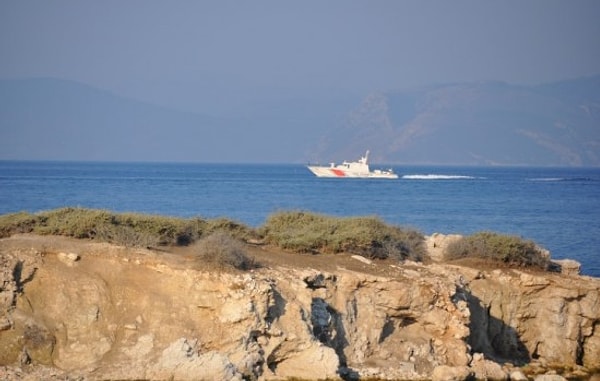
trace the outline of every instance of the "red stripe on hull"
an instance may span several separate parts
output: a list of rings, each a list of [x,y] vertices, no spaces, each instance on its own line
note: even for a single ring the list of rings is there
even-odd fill
[[[336,176],[341,177],[345,177],[345,173],[341,170],[337,169],[331,169],[331,170]]]

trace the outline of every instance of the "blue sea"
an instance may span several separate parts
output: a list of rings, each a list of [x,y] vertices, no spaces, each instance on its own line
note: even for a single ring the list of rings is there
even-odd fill
[[[468,234],[485,230],[516,235],[532,240],[549,250],[554,259],[570,258],[582,262],[582,274],[600,277],[600,168],[459,167],[431,166],[394,166],[399,179],[337,179],[317,178],[301,164],[211,164],[0,161],[0,214],[22,211],[35,212],[69,206],[147,213],[182,217],[229,218],[254,227],[262,225],[270,214],[284,210],[306,210],[336,216],[377,216],[391,224],[415,228],[425,234],[440,233]]]

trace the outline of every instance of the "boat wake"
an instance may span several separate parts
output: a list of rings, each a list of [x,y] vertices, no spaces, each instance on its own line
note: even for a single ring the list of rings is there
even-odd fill
[[[548,182],[553,182],[562,181],[566,180],[564,178],[556,177],[549,177],[545,178],[532,178],[528,179],[529,181]]]
[[[412,174],[410,175],[403,175],[401,179],[418,180],[457,180],[472,179],[477,178],[472,176],[458,175],[454,175],[432,174]]]
[[[576,181],[583,182],[594,181],[594,179],[589,177],[545,177],[541,178],[532,178],[526,179],[530,181],[545,182],[561,182]]]

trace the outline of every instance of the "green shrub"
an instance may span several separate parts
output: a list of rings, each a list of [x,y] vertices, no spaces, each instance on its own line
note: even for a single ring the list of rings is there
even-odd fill
[[[334,253],[345,252],[363,255],[370,258],[390,258],[422,260],[424,255],[423,235],[416,231],[388,225],[375,217],[356,217],[342,218],[330,217],[318,214],[298,211],[300,212],[282,212],[269,216],[261,231],[267,242],[288,250],[307,253]]]
[[[478,258],[510,265],[533,267],[547,269],[549,265],[550,260],[534,242],[529,240],[525,240],[519,237],[489,232],[480,232],[472,235],[464,237],[448,245],[444,256],[449,260],[463,258]]]
[[[233,268],[243,270],[251,269],[254,265],[254,261],[247,256],[244,247],[240,241],[223,231],[216,231],[199,240],[194,247],[197,258],[201,263],[207,264],[211,267],[221,268],[219,269]]]
[[[112,243],[128,247],[139,247],[150,248],[159,246],[161,244],[160,237],[153,235],[149,232],[139,231],[129,226],[123,225],[101,225],[96,228],[96,236],[93,238],[99,241]]]
[[[105,210],[68,207],[33,214],[23,213],[8,214],[0,216],[0,237],[6,237],[16,233],[24,233],[31,232],[44,235],[60,235],[78,238],[93,239],[127,246],[152,247],[163,245],[189,245],[204,236],[216,231],[226,231],[236,238],[245,239],[256,236],[256,232],[252,229],[241,224],[226,219],[206,220],[199,218],[186,219],[162,216],[133,213],[115,213]]]
[[[107,211],[91,209],[67,207],[39,213],[39,222],[34,230],[35,233],[49,235],[62,235],[77,238],[95,238],[96,236],[98,227],[111,224],[112,223],[113,215]]]
[[[0,216],[0,233],[4,236],[19,232],[31,232],[39,234],[58,235],[99,240],[127,246],[155,247],[161,245],[187,245],[218,232],[225,232],[230,237],[240,241],[263,238],[268,242],[288,250],[312,253],[322,252],[327,253],[347,252],[373,258],[389,258],[422,260],[425,252],[422,234],[414,230],[387,225],[376,217],[335,218],[313,213],[297,212],[284,212],[271,215],[264,226],[258,231],[239,223],[223,218],[208,220],[198,218],[186,219],[134,213],[115,213],[103,210],[68,207],[39,213],[35,215],[22,213]]]
[[[151,244],[145,246],[172,245],[184,242],[193,242],[197,237],[198,232],[191,229],[188,225],[188,221],[176,218],[154,215],[149,215],[133,213],[114,214],[111,221],[112,229],[126,233],[130,231],[129,237],[135,238],[136,236],[142,240],[149,240]]]
[[[217,231],[226,232],[232,237],[240,240],[247,241],[251,239],[256,239],[260,238],[256,230],[249,227],[243,224],[224,218],[217,218],[215,219],[209,220],[205,223],[203,231],[204,231],[204,234],[210,234]]]
[[[139,246],[146,247],[170,244],[176,242],[177,232],[184,222],[175,218],[129,213],[117,214],[102,210],[78,208],[63,208],[40,213],[40,223],[33,232],[41,234],[61,235],[79,238],[95,239],[127,246]]]
[[[19,212],[10,214],[0,215],[0,238],[8,237],[13,234],[26,233],[32,232],[38,222],[39,218],[36,216],[26,212]]]

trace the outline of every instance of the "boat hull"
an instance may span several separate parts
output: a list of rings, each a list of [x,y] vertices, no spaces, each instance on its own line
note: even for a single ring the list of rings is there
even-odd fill
[[[306,166],[310,171],[318,177],[335,178],[370,178],[393,179],[397,179],[398,175],[392,172],[379,170],[364,172],[356,172],[334,167],[314,166]]]

